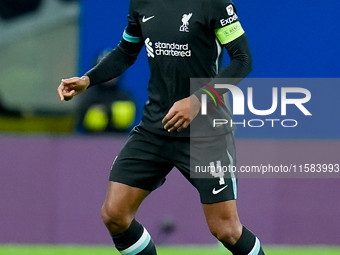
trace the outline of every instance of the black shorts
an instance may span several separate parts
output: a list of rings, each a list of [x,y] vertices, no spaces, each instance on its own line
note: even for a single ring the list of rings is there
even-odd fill
[[[226,171],[231,166],[235,166],[235,146],[233,132],[221,136],[192,138],[176,138],[159,135],[148,131],[137,125],[131,132],[127,140],[112,166],[109,180],[121,183],[146,190],[152,191],[159,187],[164,183],[166,175],[170,172],[173,167],[176,167],[183,175],[199,192],[201,203],[207,204],[237,199],[237,191],[236,178],[233,171]]]

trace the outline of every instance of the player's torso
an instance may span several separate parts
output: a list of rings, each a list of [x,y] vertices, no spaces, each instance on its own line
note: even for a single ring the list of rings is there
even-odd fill
[[[176,70],[171,70],[176,67],[183,74],[183,68],[186,68],[187,74],[196,77],[205,77],[213,75],[211,66],[216,59],[218,52],[218,46],[215,40],[215,33],[209,29],[208,12],[209,5],[207,0],[147,0],[134,0],[135,11],[138,15],[138,19],[142,32],[142,36],[152,72],[155,65],[162,65],[169,72]]]
[[[221,58],[221,45],[217,42],[214,30],[210,28],[209,19],[209,0],[133,0],[132,4],[135,17],[137,17],[149,62],[151,74],[148,89],[148,95],[149,99],[144,108],[143,123],[147,125],[150,130],[161,133],[165,132],[161,121],[175,102],[184,98],[190,96],[190,78],[204,77],[213,77],[216,75]],[[188,136],[189,130],[184,130],[180,135]]]

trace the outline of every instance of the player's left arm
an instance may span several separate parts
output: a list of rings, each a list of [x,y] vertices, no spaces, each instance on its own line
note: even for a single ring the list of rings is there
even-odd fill
[[[212,31],[213,29],[216,36],[221,45],[227,50],[230,60],[229,64],[218,73],[215,78],[228,78],[228,83],[231,84],[236,85],[252,71],[252,60],[248,40],[239,20],[234,4],[229,0],[222,0],[220,1],[214,1],[210,4],[209,19]],[[210,87],[205,86],[203,91],[201,88],[189,97],[176,102],[171,108],[163,120],[164,128],[170,132],[175,131],[180,131],[184,128],[187,128],[192,120],[197,116],[201,106],[200,98],[202,93],[206,93],[205,91],[210,91]],[[220,96],[228,91],[225,89],[220,89],[217,91]],[[214,99],[208,97],[207,99],[208,103]],[[209,83],[214,85],[214,79]],[[211,95],[216,95],[212,92],[211,90]]]
[[[236,85],[252,71],[252,59],[249,45],[246,34],[240,22],[235,6],[231,0],[222,0],[220,1],[214,1],[216,6],[211,8],[210,13],[211,17],[210,19],[216,36],[221,45],[226,49],[230,57],[230,61],[228,65],[220,70],[220,72],[213,78],[224,78],[226,79],[225,83]],[[211,89],[215,83],[214,79],[209,83],[210,87],[206,86],[198,90],[194,94],[199,100],[202,94],[207,93],[204,91],[210,91],[213,96],[216,96]],[[220,97],[228,91],[227,89],[215,89]],[[206,103],[213,102],[214,98],[208,97]]]

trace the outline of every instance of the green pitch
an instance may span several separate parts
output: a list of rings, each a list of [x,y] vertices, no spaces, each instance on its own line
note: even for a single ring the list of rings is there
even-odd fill
[[[0,245],[0,254],[3,255],[120,255],[113,247],[99,246],[38,246],[34,245],[30,246]],[[318,255],[336,255],[340,254],[340,247],[268,247],[264,247],[266,255]],[[158,255],[213,255],[232,254],[225,250],[214,246],[198,246],[192,247],[182,246],[173,246],[169,247],[157,247]]]

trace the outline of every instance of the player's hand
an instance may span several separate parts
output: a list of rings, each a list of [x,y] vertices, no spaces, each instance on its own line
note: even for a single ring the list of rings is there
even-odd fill
[[[164,124],[164,129],[168,130],[168,132],[176,131],[178,132],[185,128],[187,128],[191,122],[197,115],[200,109],[201,105],[200,101],[198,99],[195,95],[191,95],[191,96],[178,101],[173,104],[175,105],[172,106],[167,114],[162,121],[165,125]]]
[[[88,76],[85,76],[81,77],[75,77],[67,79],[62,79],[61,83],[58,88],[57,90],[61,101],[66,101],[71,100],[74,96],[79,94],[86,90],[90,83],[89,77]]]

